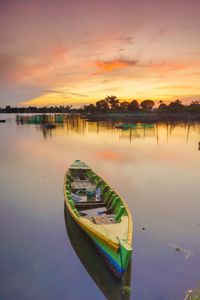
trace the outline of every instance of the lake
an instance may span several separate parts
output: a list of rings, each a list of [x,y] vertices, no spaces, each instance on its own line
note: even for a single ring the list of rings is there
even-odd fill
[[[200,139],[200,124],[138,124],[124,129],[116,128],[116,123],[109,121],[105,122],[91,122],[76,116],[45,116],[46,125],[40,125],[43,120],[28,116],[16,119],[16,115],[0,115],[0,119],[6,119],[6,123],[0,123],[0,299],[6,300],[65,299],[73,300],[90,299],[126,299],[120,292],[119,283],[108,273],[105,265],[87,242],[87,238],[78,231],[73,242],[70,238],[70,231],[76,232],[78,228],[72,228],[68,225],[64,207],[63,186],[64,174],[71,163],[77,159],[84,161],[100,176],[104,178],[127,202],[132,212],[134,224],[134,232],[132,264],[129,276],[131,290],[130,299],[139,300],[183,300],[187,290],[199,287],[200,281],[200,153],[198,146]],[[85,244],[82,254],[79,246],[81,238]]]

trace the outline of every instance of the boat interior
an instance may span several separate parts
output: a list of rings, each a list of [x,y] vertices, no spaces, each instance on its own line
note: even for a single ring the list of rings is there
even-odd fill
[[[92,222],[96,224],[111,224],[120,223],[122,216],[127,215],[127,212],[122,200],[120,198],[106,183],[90,169],[86,167],[84,168],[79,168],[73,165],[68,171],[66,178],[66,192],[69,203],[75,214],[79,217],[83,217],[88,219]]]

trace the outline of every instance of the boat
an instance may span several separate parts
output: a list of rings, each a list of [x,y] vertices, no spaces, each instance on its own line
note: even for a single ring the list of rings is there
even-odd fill
[[[80,160],[76,160],[69,168],[66,173],[64,179],[64,195],[66,206],[71,216],[77,224],[91,239],[99,251],[103,256],[109,267],[118,278],[122,278],[127,269],[131,259],[132,249],[132,241],[133,229],[132,216],[126,203],[109,185],[109,184],[100,177],[87,165]]]
[[[77,257],[85,269],[87,273],[95,283],[98,288],[104,295],[106,299],[111,300],[130,300],[131,292],[131,263],[129,266],[124,276],[123,281],[119,280],[107,266],[105,262],[103,261],[100,253],[96,249],[95,245],[87,234],[81,230],[80,226],[76,223],[69,213],[68,209],[66,208],[66,204],[64,204],[64,215],[67,234],[72,247],[76,253]],[[81,279],[77,269],[76,281]]]

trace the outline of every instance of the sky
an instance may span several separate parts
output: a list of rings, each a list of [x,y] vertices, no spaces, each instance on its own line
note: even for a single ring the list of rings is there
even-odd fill
[[[104,98],[108,95],[115,95],[122,101],[136,99],[140,101],[146,99],[170,101],[180,98],[184,101],[200,99],[200,0],[194,0],[187,1],[179,0],[88,0],[0,0],[0,106],[11,105],[43,106],[93,103]]]

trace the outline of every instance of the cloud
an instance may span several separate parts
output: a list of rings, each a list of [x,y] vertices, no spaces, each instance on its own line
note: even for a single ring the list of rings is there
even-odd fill
[[[193,60],[199,60],[199,46],[198,31],[200,19],[198,17],[199,5],[191,5],[188,0],[185,4],[178,0],[174,0],[172,11],[171,0],[159,6],[156,0],[132,1],[121,1],[96,1],[84,0],[70,1],[60,0],[59,5],[53,0],[36,1],[32,0],[11,1],[1,0],[0,23],[1,28],[0,37],[0,87],[1,91],[0,100],[2,105],[36,98],[36,94],[42,96],[46,91],[51,94],[51,100],[57,98],[62,102],[67,98],[88,97],[81,99],[98,99],[103,97],[105,86],[110,94],[113,90],[120,89],[119,96],[129,98],[133,96],[137,98],[162,97],[164,90],[157,88],[163,85],[183,85],[187,83],[193,86],[190,93],[199,91],[198,77],[199,67]],[[176,92],[174,88],[166,92],[172,94]],[[188,31],[183,31],[183,27],[191,26]],[[187,90],[183,88],[181,94],[185,94]],[[79,19],[79,27],[75,21]],[[192,53],[186,57],[184,53]],[[46,104],[49,98],[46,96]],[[28,91],[27,88],[34,87]],[[11,89],[16,88],[16,92]],[[182,3],[180,11],[180,2]],[[110,79],[110,81],[101,82]]]
[[[160,40],[167,32],[167,30],[163,28],[162,27],[159,31],[153,34],[152,35],[150,39],[149,44],[152,44],[156,42],[160,41]]]
[[[21,63],[20,59],[15,55],[7,53],[1,53],[0,56],[0,71],[1,69],[0,76],[0,82],[3,83],[4,83],[17,80],[17,70],[20,69]]]
[[[167,29],[161,28],[159,30],[155,32],[151,35],[149,36],[147,40],[139,50],[139,55],[141,56],[144,52],[144,51],[148,49],[148,47],[152,45],[157,42],[161,42],[160,41],[167,32]]]
[[[195,67],[196,64],[193,64],[189,62],[180,62],[166,61],[156,62],[150,61],[149,63],[142,65],[145,67],[150,69],[154,71],[160,71],[164,72],[179,71],[189,69]]]
[[[87,95],[78,93],[64,90],[65,91],[51,90],[47,90],[44,92],[48,93],[52,93],[59,94],[63,96],[68,95],[72,95],[82,97],[90,97]]]
[[[134,40],[132,36],[126,36],[124,37],[116,38],[117,41],[129,44],[133,44]]]
[[[157,87],[157,89],[162,89],[160,90],[164,89],[165,91],[165,89],[172,90],[176,89],[180,90],[184,90],[191,89],[194,87],[190,85],[165,85],[163,86]]]
[[[50,58],[56,61],[63,61],[61,60],[65,59],[66,55],[68,52],[68,48],[63,46],[57,46],[59,47],[55,47],[49,54]]]
[[[113,42],[120,42],[121,45],[121,42],[128,44],[133,44],[134,40],[135,39],[131,36],[121,36],[117,35],[117,36],[113,34],[107,34],[107,36],[106,37],[104,33],[104,35],[98,38],[92,39],[83,40],[82,43],[85,44],[90,44],[88,45],[94,44],[98,45],[102,44],[102,45],[106,43],[111,44],[113,44]]]
[[[26,100],[20,103],[20,105],[25,106],[39,106],[50,105],[67,104],[78,103],[83,102],[83,98],[86,98],[90,96],[76,92],[69,91],[63,88],[64,89],[51,89],[45,89],[41,90],[41,94],[38,97]]]
[[[61,46],[56,46],[51,49],[45,53],[35,54],[31,53],[31,54],[26,53],[26,56],[23,52],[17,53],[0,53],[0,71],[1,69],[0,78],[0,82],[6,84],[7,82],[11,84],[16,83],[38,82],[40,86],[42,82],[48,81],[48,77],[53,73],[61,66],[68,61],[68,48]]]
[[[115,59],[106,61],[100,60],[95,61],[95,66],[99,69],[104,72],[110,72],[116,70],[122,69],[124,68],[131,67],[137,64],[139,62],[136,60],[130,60],[119,58],[121,59]]]

